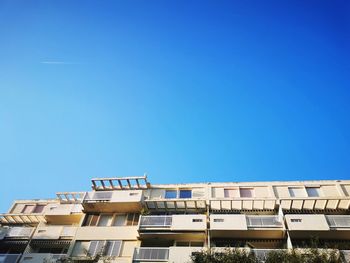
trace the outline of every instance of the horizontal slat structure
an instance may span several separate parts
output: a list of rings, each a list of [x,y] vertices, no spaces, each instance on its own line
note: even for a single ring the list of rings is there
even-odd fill
[[[328,223],[330,227],[337,228],[350,228],[350,215],[326,215],[326,218]]]
[[[295,198],[285,198],[281,200],[281,206],[283,210],[328,210],[348,210],[350,207],[350,198],[348,197],[334,198],[325,199],[319,198],[299,198],[293,197]]]
[[[151,186],[150,185],[147,180],[147,176],[137,176],[133,177],[126,177],[104,178],[94,178],[90,181],[92,181],[92,189],[96,191],[120,190],[130,190],[143,189],[147,189]]]
[[[45,218],[43,215],[37,214],[0,214],[0,223],[7,224],[18,224],[31,223],[35,223],[46,222]]]
[[[253,216],[247,215],[246,217],[247,221],[247,225],[248,227],[257,228],[279,228],[283,227],[283,225],[281,221],[280,223],[278,216]]]
[[[158,248],[154,247],[148,248],[150,247],[142,247],[138,248],[135,248],[134,257],[134,261],[161,261],[168,261],[169,257],[169,248]]]
[[[6,237],[11,238],[29,238],[34,230],[34,227],[12,227],[10,228],[9,228],[7,233],[6,236]]]
[[[172,222],[172,216],[142,216],[140,222],[140,228],[168,228],[171,226]]]
[[[234,200],[210,200],[210,210],[214,211],[225,210],[229,211],[232,210],[275,210],[277,207],[277,203],[276,199],[236,199]]]
[[[89,192],[85,195],[84,202],[85,202],[94,201],[92,202],[101,201],[110,201],[112,197],[113,193],[113,191],[106,191],[100,192],[96,191],[98,192]]]
[[[206,204],[205,200],[183,199],[170,200],[168,199],[165,199],[161,200],[146,200],[145,203],[148,209],[152,210],[169,211],[179,211],[177,210],[186,211],[190,210],[193,211],[202,211],[206,209]]]
[[[84,195],[87,193],[85,192],[60,192],[56,193],[57,198],[59,199],[60,203],[81,203],[84,198]]]

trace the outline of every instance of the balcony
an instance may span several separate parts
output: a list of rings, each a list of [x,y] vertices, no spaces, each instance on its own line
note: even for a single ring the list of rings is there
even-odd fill
[[[170,229],[170,228],[172,224],[172,216],[142,216],[140,222],[140,229]]]
[[[149,261],[153,262],[156,261],[163,262],[167,262],[169,259],[169,248],[153,248],[142,247],[138,248],[135,248],[133,259],[135,261]]]
[[[214,238],[270,238],[279,239],[284,237],[285,231],[283,223],[279,220],[278,216],[270,215],[263,216],[257,215],[229,214],[211,214],[210,217],[210,226],[211,236]]]
[[[118,190],[114,191],[96,191],[88,192],[85,197],[83,201],[84,212],[137,212],[141,210],[142,206],[141,201],[142,203],[143,197],[142,190]]]
[[[252,216],[248,215],[250,216],[246,216],[248,230],[250,228],[254,229],[255,228],[283,228],[283,223],[280,221],[278,216]]]
[[[72,239],[75,235],[77,228],[78,227],[68,226],[39,226],[36,230],[33,236],[33,239]]]
[[[206,215],[201,215],[195,214],[189,215],[180,215],[158,216],[154,215],[150,216],[142,216],[140,222],[140,231],[147,230],[153,231],[154,230],[158,230],[181,231],[189,231],[193,232],[198,231],[206,231]]]
[[[58,260],[66,257],[66,254],[59,254],[41,253],[28,253],[30,254],[25,254],[23,255],[21,260],[20,263],[56,263],[57,261]]]
[[[51,203],[46,206],[44,211],[44,215],[47,222],[51,224],[77,224],[81,221],[80,220],[83,215],[82,210],[82,205],[80,204],[57,203],[56,203]]]
[[[34,230],[34,227],[11,227],[7,228],[1,228],[1,235],[3,238],[20,239],[29,239]]]
[[[328,224],[331,229],[342,229],[346,228],[350,229],[350,215],[326,215],[326,217]]]
[[[0,263],[17,263],[21,255],[22,254],[0,254]]]
[[[135,248],[133,260],[135,262],[166,262],[177,263],[190,262],[190,258],[192,253],[201,251],[204,247],[178,247],[172,246],[170,247],[145,247]]]

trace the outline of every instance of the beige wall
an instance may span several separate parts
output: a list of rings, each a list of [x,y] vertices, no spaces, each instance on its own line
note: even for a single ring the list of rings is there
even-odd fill
[[[137,227],[138,226],[122,226],[118,227],[114,226],[106,227],[97,226],[95,227],[79,227],[77,230],[75,239],[78,240],[136,240],[138,236]]]
[[[329,227],[326,219],[324,215],[320,214],[313,214],[309,215],[301,214],[287,214],[289,215],[285,215],[286,222],[289,230],[292,231],[304,230],[311,231],[325,231],[329,230]],[[301,220],[301,222],[293,222],[291,221],[296,221],[294,220]]]
[[[206,216],[204,215],[173,215],[172,218],[172,223],[171,230],[191,230],[195,231],[202,230],[202,231],[206,230]],[[193,222],[197,220],[201,220],[201,222]]]
[[[213,230],[247,230],[247,224],[245,215],[239,215],[215,214],[211,214],[210,217],[210,229]],[[215,222],[216,220],[220,220],[219,222]],[[223,221],[223,222],[220,221],[224,220]]]

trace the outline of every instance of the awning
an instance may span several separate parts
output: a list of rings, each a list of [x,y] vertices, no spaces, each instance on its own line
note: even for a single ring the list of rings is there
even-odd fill
[[[0,214],[0,223],[7,224],[16,224],[35,223],[46,222],[46,221],[43,215],[41,214]]]
[[[185,199],[178,199],[174,200],[168,199],[163,199],[159,200],[146,200],[145,203],[148,209],[151,210],[156,209],[154,210],[161,211],[177,211],[182,210],[180,211],[195,210],[205,210],[206,208],[206,202],[205,200]]]
[[[281,206],[283,210],[327,210],[348,210],[350,207],[350,198],[333,198],[329,199],[315,198],[306,198],[308,199],[300,198],[289,198],[287,199],[282,199],[281,202]]]
[[[240,199],[230,200],[224,199],[222,200],[210,200],[210,209],[211,211],[215,210],[222,211],[228,210],[226,211],[245,210],[275,210],[277,207],[277,200],[275,199]]]
[[[134,177],[130,177],[102,178],[94,178],[90,181],[92,181],[92,189],[96,191],[115,190],[128,190],[147,189],[151,186],[150,185],[147,180],[147,176],[136,176]]]

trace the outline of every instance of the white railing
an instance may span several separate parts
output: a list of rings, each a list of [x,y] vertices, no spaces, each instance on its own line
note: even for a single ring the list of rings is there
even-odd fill
[[[330,227],[339,228],[350,228],[350,215],[326,215],[326,218],[328,223]]]
[[[11,227],[13,228],[9,228],[7,233],[6,236],[7,237],[11,238],[14,237],[18,238],[20,237],[25,238],[29,238],[32,233],[34,229],[33,227]]]
[[[138,248],[135,248],[134,255],[133,259],[135,260],[133,261],[168,261],[169,257],[169,248],[149,247],[142,247]]]
[[[172,216],[142,216],[141,219],[140,224],[140,228],[169,228],[172,224]]]
[[[259,228],[279,228],[283,227],[283,225],[281,221],[280,223],[278,216],[246,216],[247,224],[248,227]]]
[[[0,263],[17,263],[21,255],[22,254],[0,254]]]
[[[85,197],[84,200],[84,202],[93,202],[106,201],[110,201],[112,197],[113,193],[112,191],[102,191],[100,192],[88,192]]]

